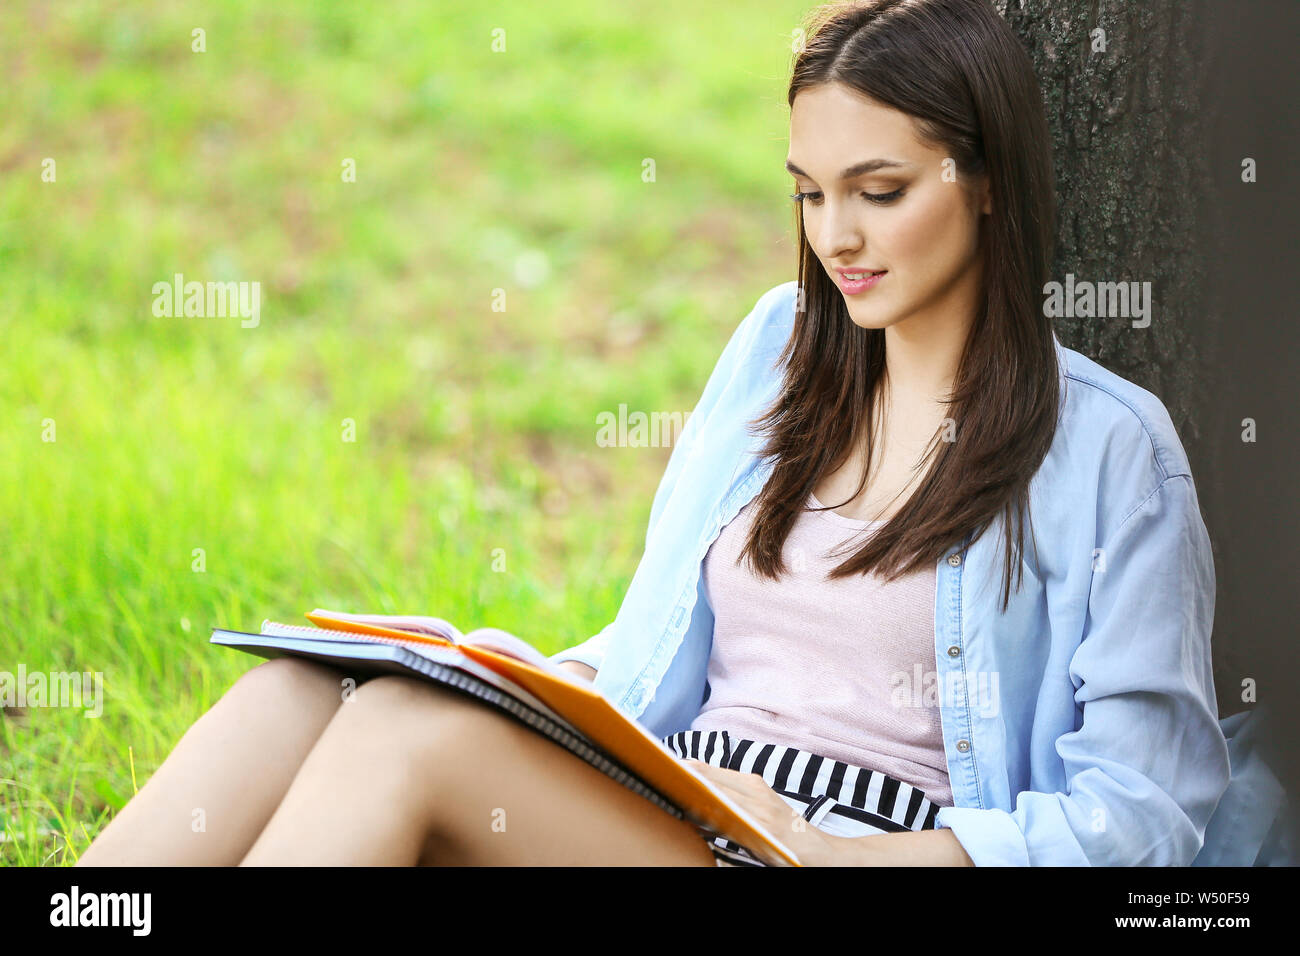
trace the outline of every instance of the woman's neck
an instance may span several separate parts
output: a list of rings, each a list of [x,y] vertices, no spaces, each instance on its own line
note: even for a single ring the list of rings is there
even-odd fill
[[[930,330],[917,335],[913,330],[899,328],[907,322],[885,329],[886,354],[885,381],[893,403],[911,406],[938,403],[949,396],[965,342],[964,330],[945,330],[936,334]]]

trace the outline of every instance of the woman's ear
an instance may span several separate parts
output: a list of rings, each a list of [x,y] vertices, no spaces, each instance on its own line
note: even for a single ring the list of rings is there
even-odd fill
[[[992,210],[992,199],[990,177],[985,173],[974,180],[968,180],[963,199],[969,212],[979,211],[975,215],[990,215]]]

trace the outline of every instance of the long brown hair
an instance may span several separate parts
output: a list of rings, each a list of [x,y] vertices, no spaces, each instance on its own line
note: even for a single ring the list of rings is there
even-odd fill
[[[820,7],[807,19],[806,42],[793,61],[788,103],[804,88],[836,81],[915,118],[920,135],[948,150],[962,180],[987,172],[993,201],[991,214],[980,217],[979,241],[984,261],[983,295],[958,365],[947,415],[956,422],[955,441],[932,440],[923,459],[931,468],[903,507],[849,558],[829,572],[833,578],[874,571],[891,579],[938,560],[953,546],[981,536],[1000,514],[1004,516],[1006,555],[1002,607],[1006,610],[1011,588],[1013,524],[1017,571],[1021,569],[1028,487],[1052,443],[1061,400],[1052,325],[1041,306],[1041,291],[1051,265],[1056,217],[1049,133],[1040,90],[1030,59],[1012,31],[985,0],[874,0]],[[820,479],[843,465],[858,441],[866,442],[866,468],[854,496],[862,490],[871,466],[874,404],[885,372],[885,331],[855,326],[840,293],[810,247],[798,205],[799,267],[795,326],[779,360],[786,364],[781,391],[769,410],[749,425],[768,437],[760,456],[776,463],[758,498],[751,532],[742,552],[757,572],[775,580],[784,570],[783,543]]]

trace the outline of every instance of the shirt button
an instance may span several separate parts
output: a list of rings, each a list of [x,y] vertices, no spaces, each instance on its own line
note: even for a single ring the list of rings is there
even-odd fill
[[[948,556],[948,563],[955,568],[961,564],[961,557],[959,553],[954,553]]]
[[[962,739],[957,742],[956,747],[959,752],[966,753],[970,748],[970,744],[968,740]]]
[[[955,658],[960,655],[960,649],[957,645],[953,645],[948,648],[948,656]]]

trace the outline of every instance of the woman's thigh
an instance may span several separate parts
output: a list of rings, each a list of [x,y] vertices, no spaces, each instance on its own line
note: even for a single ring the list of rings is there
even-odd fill
[[[401,707],[403,716],[389,715],[388,727],[404,724],[419,738],[416,750],[428,764],[426,792],[433,806],[420,862],[429,865],[717,865],[704,837],[692,824],[669,815],[544,736],[499,711],[449,689],[411,678],[381,678],[362,688],[361,699],[377,704],[374,684],[386,685],[387,702]]]

